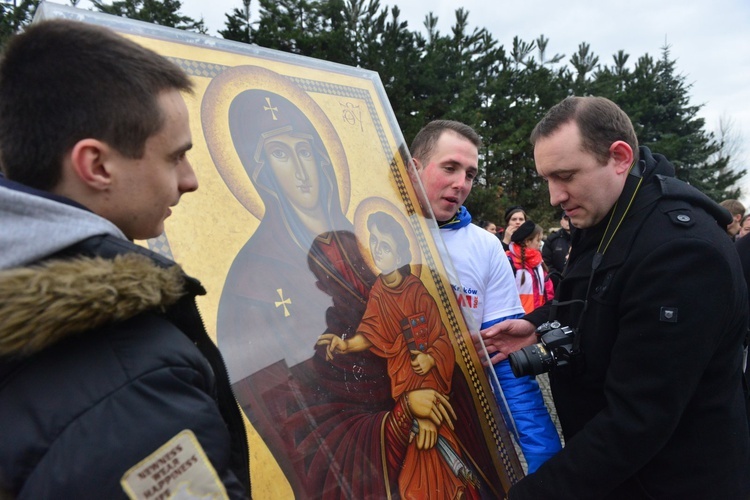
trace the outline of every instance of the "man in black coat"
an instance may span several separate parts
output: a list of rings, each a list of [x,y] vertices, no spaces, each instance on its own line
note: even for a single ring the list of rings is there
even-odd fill
[[[738,256],[725,232],[729,214],[697,190],[674,178],[674,169],[665,157],[638,146],[630,119],[611,100],[595,97],[569,97],[551,109],[532,133],[537,171],[548,182],[551,204],[563,207],[575,228],[570,259],[554,301],[520,319],[508,321],[482,332],[490,352],[506,354],[538,342],[534,329],[551,319],[574,329],[567,346],[574,354],[551,365],[551,388],[567,445],[563,450],[510,490],[510,499],[570,498],[619,499],[748,498],[750,487],[750,438],[742,386],[743,341],[748,325],[748,300]],[[526,349],[522,354],[547,358],[548,351]]]

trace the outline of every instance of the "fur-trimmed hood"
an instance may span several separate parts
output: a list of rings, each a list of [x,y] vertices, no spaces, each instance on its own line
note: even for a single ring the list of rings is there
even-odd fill
[[[179,266],[164,268],[145,255],[125,254],[112,259],[81,257],[68,260],[51,260],[39,265],[0,271],[0,355],[26,356],[53,344],[70,335],[127,319],[147,310],[163,309],[173,304],[186,293],[184,276]]]

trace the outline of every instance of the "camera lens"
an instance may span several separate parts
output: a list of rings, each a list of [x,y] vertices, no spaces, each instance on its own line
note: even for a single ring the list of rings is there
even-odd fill
[[[552,361],[552,354],[540,343],[525,347],[509,355],[509,359],[512,371],[515,376],[519,377],[527,375],[534,376],[548,371]]]

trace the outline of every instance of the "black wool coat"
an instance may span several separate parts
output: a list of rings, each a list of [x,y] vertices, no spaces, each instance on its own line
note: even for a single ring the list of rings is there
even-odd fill
[[[556,300],[587,299],[588,306],[583,316],[581,303],[558,307],[556,317],[562,324],[580,328],[582,355],[569,365],[552,371],[550,375],[554,399],[566,441],[565,448],[511,490],[511,499],[642,499],[748,499],[750,476],[750,438],[741,382],[742,343],[748,326],[748,296],[737,253],[725,232],[728,213],[695,189],[673,177],[675,171],[665,158],[641,147],[640,154],[643,179],[635,200],[606,250],[589,286],[594,256],[602,240],[609,217],[593,228],[574,232],[569,264],[556,295]],[[551,303],[525,317],[537,326],[549,319]]]

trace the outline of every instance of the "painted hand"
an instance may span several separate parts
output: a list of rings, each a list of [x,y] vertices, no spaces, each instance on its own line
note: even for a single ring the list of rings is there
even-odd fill
[[[437,430],[438,428],[430,419],[421,419],[417,418],[419,429],[416,439],[417,450],[425,450],[433,448],[437,441],[438,434]],[[414,439],[412,434],[410,441]]]
[[[347,346],[346,342],[335,334],[327,333],[321,335],[317,341],[315,346],[321,346],[326,345],[326,360],[331,361],[336,353],[345,353]]]
[[[438,426],[445,424],[454,429],[454,421],[458,418],[447,397],[432,389],[418,389],[406,393],[407,403],[412,415],[416,418],[428,419]]]
[[[416,374],[422,376],[426,374],[434,367],[436,363],[433,357],[429,354],[422,352],[418,350],[411,350],[410,352],[412,356],[411,366]]]

